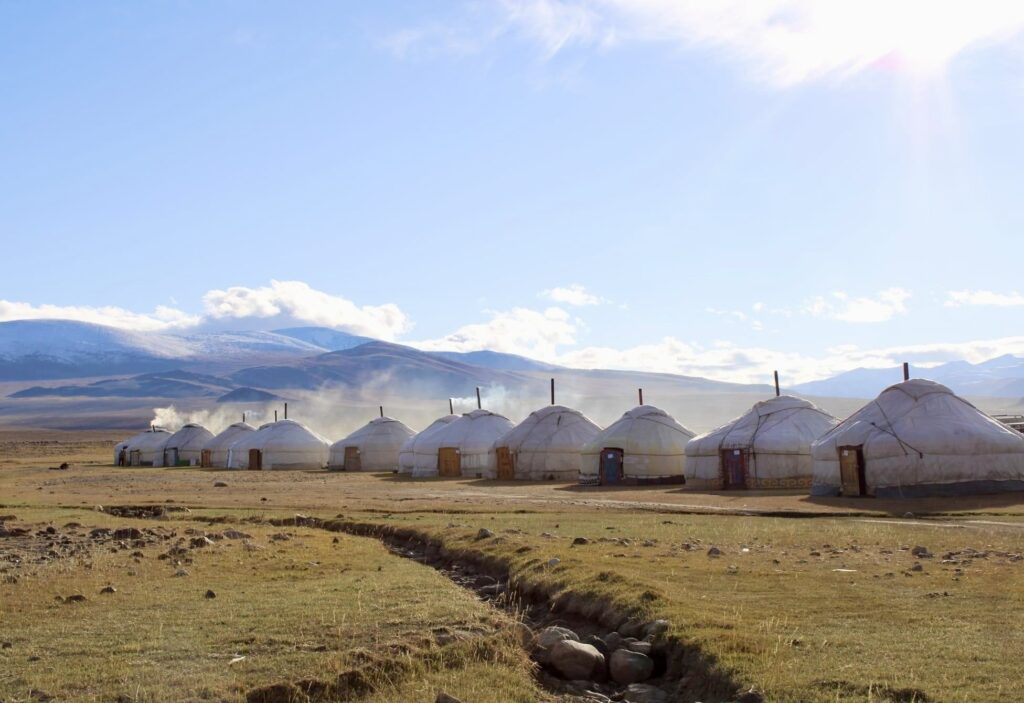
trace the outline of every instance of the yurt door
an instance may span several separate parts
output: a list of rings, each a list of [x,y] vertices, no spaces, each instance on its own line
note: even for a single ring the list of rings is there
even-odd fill
[[[200,463],[201,467],[206,468],[212,467],[212,450],[208,449],[202,449],[201,454]]]
[[[132,466],[141,466],[141,450],[131,450],[130,454],[129,463]]]
[[[440,448],[438,454],[438,471],[440,476],[445,477],[461,477],[461,467],[460,454],[458,448],[449,447],[447,448]]]
[[[514,459],[509,447],[506,446],[496,447],[497,471],[497,478],[500,480],[510,480],[514,479]]]
[[[722,480],[723,490],[738,489],[746,489],[746,475],[747,453],[741,449],[730,449],[721,451]]]
[[[164,466],[168,466],[173,467],[178,465],[178,452],[177,448],[172,448],[164,450],[163,462]]]
[[[344,460],[344,469],[347,471],[361,471],[361,456],[358,447],[345,447]]]
[[[249,449],[249,470],[262,470],[262,452],[258,449]]]
[[[838,447],[840,469],[841,491],[844,496],[864,496],[867,492],[864,466],[863,445],[857,446]]]
[[[620,449],[613,449],[606,448],[601,451],[600,474],[600,478],[603,485],[615,484],[620,483],[623,477],[623,451]]]

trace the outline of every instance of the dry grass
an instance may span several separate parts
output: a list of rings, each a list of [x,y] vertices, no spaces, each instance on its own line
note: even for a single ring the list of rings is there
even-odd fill
[[[94,523],[112,519],[79,506],[173,501],[193,508],[192,521],[204,515],[287,516],[297,512],[411,527],[440,537],[450,546],[495,555],[509,562],[518,576],[673,620],[673,633],[699,647],[742,680],[768,691],[770,700],[791,702],[1016,700],[1021,694],[1020,661],[1024,660],[1024,562],[1009,557],[1024,551],[1024,496],[932,501],[811,500],[799,495],[697,494],[671,489],[582,490],[560,485],[401,480],[387,476],[311,473],[242,473],[105,467],[112,442],[102,437],[58,434],[27,443],[0,435],[0,500],[23,520]],[[238,698],[246,688],[278,679],[325,678],[352,665],[359,650],[379,651],[397,640],[419,637],[440,624],[485,622],[494,616],[477,601],[429,569],[387,554],[376,541],[343,536],[340,549],[329,532],[289,527],[302,538],[270,546],[267,526],[244,526],[266,550],[245,554],[236,544],[201,553],[188,578],[174,578],[149,554],[137,565],[120,552],[96,554],[92,568],[57,561],[15,586],[0,585],[0,638],[15,645],[0,652],[0,699],[23,700],[32,687],[78,699]],[[436,666],[412,656],[406,675],[381,685],[367,700],[431,700],[441,687],[469,701],[532,700],[539,695],[524,663],[507,651],[496,665],[461,657],[451,666]],[[80,605],[57,604],[54,595],[83,592],[90,600]],[[986,551],[987,557],[956,556],[942,564],[945,552]],[[936,556],[917,561],[908,550],[924,545]],[[495,530],[497,539],[473,540],[480,526]],[[45,469],[66,459],[79,466],[59,473]],[[112,598],[97,595],[109,579],[120,589]],[[588,537],[592,544],[570,547],[576,536]],[[212,602],[201,597],[208,587],[219,594]],[[814,514],[810,517],[768,517],[763,514]],[[711,545],[723,551],[717,559],[706,556]],[[907,510],[930,519],[902,519]],[[235,653],[247,659],[229,666]]]

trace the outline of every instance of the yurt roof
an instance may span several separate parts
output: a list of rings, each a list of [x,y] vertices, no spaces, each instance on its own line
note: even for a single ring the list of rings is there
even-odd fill
[[[807,400],[785,395],[756,403],[747,413],[707,433],[696,437],[688,443],[686,450],[688,456],[714,456],[724,449],[749,449],[770,453],[809,454],[811,443],[833,428],[839,421]]]
[[[629,410],[617,421],[601,432],[582,449],[586,453],[596,453],[605,448],[618,448],[629,454],[669,455],[684,454],[686,442],[694,437],[694,433],[681,425],[665,411],[654,406],[642,405]]]
[[[297,447],[322,445],[327,447],[330,442],[301,423],[289,419],[287,420],[280,420],[262,428],[254,435],[255,443],[251,446],[265,450],[284,449]]]
[[[432,438],[440,432],[445,427],[449,424],[459,419],[458,415],[450,414],[438,418],[423,430],[415,434],[405,441],[401,449],[403,452],[414,451],[429,451],[430,447],[436,450],[437,446],[436,444],[431,445]]]
[[[455,421],[443,427],[438,434],[431,439],[438,447],[457,447],[464,453],[488,451],[495,441],[513,427],[512,423],[505,417],[487,410],[479,409],[463,415]]]
[[[165,429],[157,427],[145,431],[125,441],[124,446],[130,450],[150,448],[162,445],[172,436],[172,433]]]
[[[355,446],[365,442],[370,443],[381,443],[402,444],[415,434],[410,428],[400,421],[389,416],[375,418],[366,424],[332,445],[335,450],[348,446]]]
[[[529,449],[535,451],[550,449],[578,450],[584,444],[595,437],[602,429],[579,411],[562,405],[551,405],[535,411],[495,442],[495,446],[506,446],[513,450]]]
[[[912,379],[888,387],[876,398],[827,433],[814,444],[815,453],[822,451],[829,455],[837,447],[867,445],[874,456],[905,455],[909,452],[925,454],[973,454],[1014,453],[1024,451],[1024,437],[988,416],[941,384],[926,379]]]
[[[256,432],[256,428],[244,422],[236,422],[231,425],[210,439],[203,447],[207,449],[216,449],[231,446],[243,436],[252,433]]]
[[[196,423],[188,423],[168,438],[166,446],[172,449],[188,449],[194,446],[198,449],[208,441],[213,438],[213,434],[203,426]]]

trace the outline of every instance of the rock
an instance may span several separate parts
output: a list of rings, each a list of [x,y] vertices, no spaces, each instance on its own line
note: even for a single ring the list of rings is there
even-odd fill
[[[179,568],[174,574],[175,577],[185,577],[189,575],[188,571],[182,568]]]
[[[13,647],[12,643],[8,641],[3,641],[5,642],[0,642],[0,649],[9,649]]]
[[[923,565],[919,563],[915,563],[909,570],[913,572],[922,572],[925,570],[924,569]]]
[[[550,650],[548,657],[549,664],[554,668],[565,678],[571,680],[591,680],[604,678],[605,657],[597,648],[591,645],[569,639],[565,639],[556,643]]]
[[[270,541],[288,541],[291,539],[288,534],[282,533],[276,533],[270,537]]]
[[[133,527],[123,528],[115,530],[112,534],[113,539],[118,540],[132,540],[141,539],[143,536],[142,532],[138,529]]]
[[[489,529],[485,528],[481,528],[478,532],[476,536],[476,540],[481,540],[493,537],[495,533]]]
[[[585,537],[575,537],[572,543],[572,546],[582,545],[586,545],[590,543],[589,539]]]
[[[213,599],[217,597],[215,592],[212,590],[207,590],[204,596],[207,599]]]
[[[612,650],[609,648],[607,643],[601,638],[595,635],[590,635],[581,640],[586,644],[592,646],[596,649],[603,655],[606,657],[610,656]]]
[[[100,590],[100,594],[112,594],[116,593],[116,589],[113,585],[109,585]]]
[[[223,481],[215,481],[213,485],[213,487],[218,488],[228,487],[227,483]]]
[[[624,638],[637,638],[642,633],[643,627],[643,622],[635,618],[628,618],[618,629],[618,633]]]
[[[536,659],[542,663],[547,663],[550,650],[559,642],[564,640],[579,641],[577,634],[570,629],[556,626],[550,626],[539,631],[536,635],[534,639],[535,650],[534,655]]]
[[[438,693],[435,699],[434,703],[462,703],[460,700],[443,691]]]
[[[65,603],[75,603],[86,602],[87,598],[83,595],[79,594],[74,594],[76,595],[67,596],[64,600]]]
[[[214,544],[214,542],[204,535],[200,537],[196,537],[190,540],[190,548],[203,548]]]
[[[665,619],[659,619],[651,622],[644,626],[643,631],[642,630],[644,637],[652,637],[655,639],[659,638],[665,634],[670,627],[670,621]]]
[[[722,551],[718,548],[712,545],[707,551],[707,556],[712,558],[722,556]]]
[[[751,688],[751,689],[738,695],[735,700],[736,703],[763,703],[765,699],[763,693],[755,689]]]
[[[640,653],[650,656],[652,649],[652,643],[647,641],[633,641],[626,644],[626,648],[631,651]]]
[[[89,531],[89,537],[93,539],[102,538],[107,536],[110,534],[110,530],[106,528],[95,528]]]
[[[602,638],[611,653],[623,646],[623,637],[617,632],[611,632]]]
[[[524,623],[518,621],[513,624],[512,628],[516,639],[522,648],[529,650],[533,647],[534,639],[534,634],[531,628]]]
[[[233,540],[246,539],[251,538],[251,535],[234,529],[227,529],[222,534],[225,539]]]
[[[921,546],[915,546],[911,549],[911,553],[914,557],[921,558],[930,558],[934,555],[929,551],[927,547]]]
[[[647,655],[625,649],[618,649],[611,656],[609,670],[613,680],[622,684],[638,683],[647,680],[654,671],[654,661]]]
[[[554,568],[560,564],[560,559],[558,558],[552,558],[547,562],[547,566],[550,568]]]
[[[663,690],[651,685],[638,683],[635,683],[628,686],[623,692],[622,701],[629,703],[668,703],[669,699],[669,695]]]
[[[907,511],[903,515],[904,518],[911,519],[915,517],[915,513]]]

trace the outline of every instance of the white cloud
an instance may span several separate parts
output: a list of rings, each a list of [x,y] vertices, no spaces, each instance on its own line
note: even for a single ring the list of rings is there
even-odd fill
[[[567,311],[556,307],[551,307],[543,311],[515,308],[509,311],[491,312],[491,319],[486,322],[465,325],[451,334],[438,339],[405,343],[424,350],[474,351],[487,350],[524,355],[543,360],[552,360],[557,357],[559,347],[576,344],[577,325]]]
[[[812,316],[854,323],[871,323],[888,321],[895,316],[907,312],[905,302],[911,295],[908,291],[895,287],[880,291],[875,297],[851,297],[843,292],[835,292],[827,296],[818,296],[806,302],[802,311]]]
[[[260,326],[264,329],[296,323],[330,327],[389,341],[412,328],[409,318],[394,304],[360,306],[347,299],[314,289],[303,281],[274,281],[268,286],[253,288],[237,286],[222,290],[211,290],[204,296],[205,318],[206,323],[216,322],[237,328],[238,321],[247,320]]]
[[[575,306],[586,306],[597,305],[607,302],[605,299],[588,292],[583,285],[575,284],[565,287],[558,287],[544,291],[541,295],[555,302]]]
[[[1024,295],[1015,291],[1007,293],[1002,293],[985,290],[962,290],[948,292],[945,304],[948,307],[958,307],[964,305],[1006,307],[1024,306]]]
[[[435,23],[396,34],[391,42],[397,55],[407,55],[416,46],[432,44],[465,54],[467,45],[477,52],[492,39],[515,32],[537,45],[545,59],[571,47],[605,47],[638,42],[661,42],[687,49],[709,49],[748,68],[755,78],[781,87],[824,78],[841,78],[872,68],[937,74],[960,53],[979,46],[1004,42],[1017,36],[1024,27],[1024,4],[1013,0],[861,0],[582,0],[500,0],[496,14],[489,15],[476,4],[467,4],[468,16],[452,23]]]
[[[159,331],[185,328],[194,326],[199,323],[200,318],[171,307],[159,306],[151,313],[138,313],[114,306],[91,307],[87,306],[34,305],[29,303],[0,300],[0,321],[6,321],[32,319],[50,319],[71,320],[111,326],[139,331]]]

